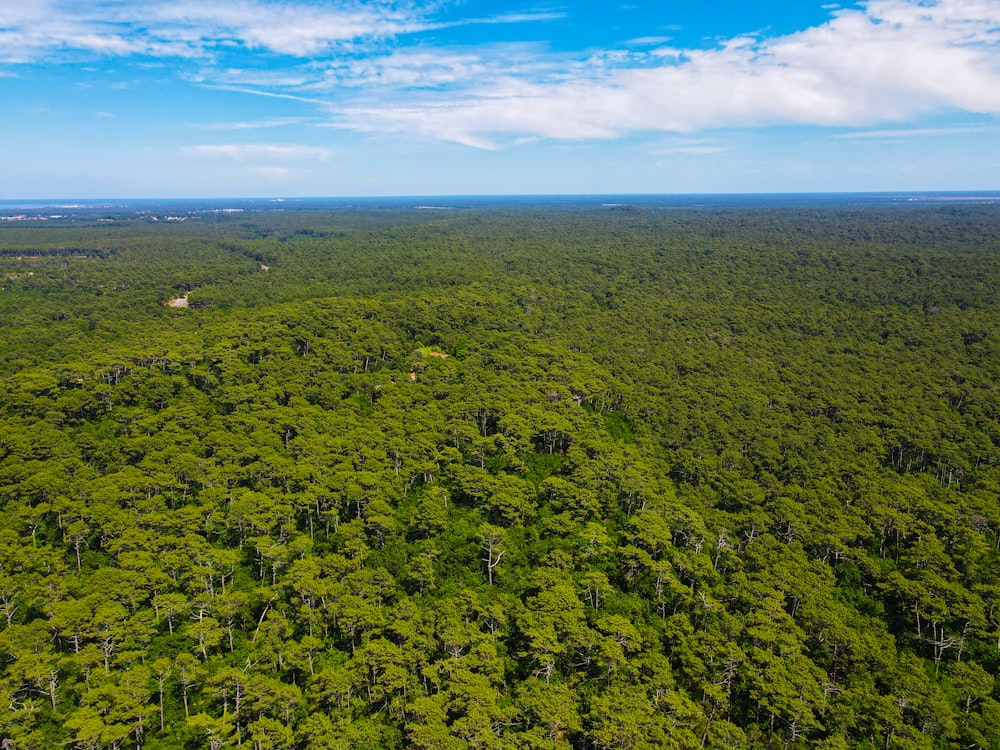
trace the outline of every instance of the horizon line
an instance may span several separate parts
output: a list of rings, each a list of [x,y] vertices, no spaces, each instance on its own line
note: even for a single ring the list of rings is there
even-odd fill
[[[980,189],[956,189],[845,190],[741,191],[683,192],[591,192],[569,193],[560,192],[542,193],[438,193],[339,195],[292,195],[288,194],[243,196],[226,195],[216,196],[105,196],[37,197],[21,196],[0,198],[0,203],[62,204],[76,202],[120,202],[185,201],[266,201],[270,202],[336,200],[413,200],[433,198],[464,199],[500,199],[509,198],[524,199],[628,197],[643,198],[760,196],[875,196],[917,195],[1000,196],[1000,188]]]

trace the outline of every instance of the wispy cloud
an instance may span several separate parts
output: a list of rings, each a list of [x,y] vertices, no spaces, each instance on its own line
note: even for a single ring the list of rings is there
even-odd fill
[[[648,36],[644,37],[639,37],[628,40],[627,44],[635,46],[641,46],[662,45],[671,41],[671,37],[667,36]]]
[[[214,3],[156,0],[128,4],[117,0],[91,0],[83,3],[70,0],[5,0],[0,11],[0,62],[26,62],[54,52],[73,50],[109,55],[204,56],[233,46],[300,57],[312,56],[336,45],[362,39],[382,39],[423,30],[433,26],[426,18],[430,6],[384,0],[343,2],[321,5],[300,0],[285,3],[260,0],[229,0]]]
[[[966,127],[955,127],[896,129],[889,129],[858,131],[846,133],[837,133],[833,137],[840,139],[872,139],[876,140],[887,139],[920,138],[957,135],[980,132],[984,132],[987,128],[980,126],[970,126]]]
[[[203,57],[235,48],[253,51],[262,51],[306,59],[360,42],[392,39],[411,34],[459,25],[532,23],[562,18],[563,12],[537,11],[498,14],[490,17],[443,20],[436,16],[443,3],[437,0],[336,0],[319,4],[310,0],[218,0],[208,3],[197,0],[147,0],[136,2],[115,0],[5,0],[0,8],[0,62],[14,63],[31,61],[53,53],[73,51],[112,55],[139,54],[172,57]]]
[[[143,25],[147,12],[146,8],[130,8],[114,0],[94,0],[88,3],[76,3],[69,0],[7,0],[0,9],[0,63],[29,63],[55,53],[90,53],[100,55],[164,54],[178,56],[192,55],[195,51],[185,44],[156,35],[152,30],[144,30]]]
[[[325,160],[332,156],[332,150],[324,148],[300,145],[278,144],[210,144],[184,147],[181,151],[190,156],[204,158],[226,159],[241,162],[267,163],[260,166],[272,166],[275,162],[280,163]]]
[[[467,52],[443,49],[403,49],[384,55],[373,55],[362,58],[333,61],[322,66],[322,76],[303,87],[308,90],[325,91],[341,88],[369,89],[376,87],[415,91],[438,88],[453,89],[465,89],[472,85],[484,85],[512,76],[542,76],[546,74],[537,48],[533,45],[501,45]],[[550,72],[556,69],[550,61],[547,66]]]
[[[285,117],[254,121],[226,122],[200,123],[191,123],[190,126],[199,129],[216,131],[227,130],[243,130],[277,128],[297,125],[309,122],[308,118],[296,117]]]
[[[222,3],[182,2],[158,3],[149,11],[153,26],[159,36],[197,46],[208,47],[228,43],[239,44],[251,49],[264,49],[283,54],[302,57],[312,56],[335,44],[372,37],[385,38],[423,30],[429,26],[419,9],[388,2],[340,3],[329,6],[321,6],[300,2],[283,4],[246,0]]]
[[[464,25],[477,24],[518,24],[530,22],[557,20],[565,18],[566,13],[559,11],[531,11],[533,12],[505,13],[487,17],[470,19],[460,22]]]
[[[288,93],[264,90],[263,88],[253,88],[244,86],[203,84],[208,88],[223,91],[228,91],[269,98],[280,99],[315,105],[319,107],[324,107],[327,103],[325,100],[314,97],[309,97]]]
[[[722,154],[728,152],[728,148],[708,139],[673,138],[653,146],[649,151],[655,155],[666,156],[676,155],[685,156],[701,156]]]
[[[242,179],[256,182],[263,178],[269,182],[292,184],[294,181],[315,173],[320,166],[329,162],[334,153],[332,149],[294,144],[255,143],[251,144],[228,143],[198,145],[181,148],[181,153],[190,159],[198,161],[221,162],[228,165]],[[212,171],[221,172],[222,168],[214,167]]]
[[[287,91],[297,89],[310,83],[315,77],[315,71],[310,72],[305,66],[276,69],[261,69],[229,67],[219,69],[206,65],[196,73],[186,76],[189,81],[203,85],[222,86],[256,87],[273,91]]]

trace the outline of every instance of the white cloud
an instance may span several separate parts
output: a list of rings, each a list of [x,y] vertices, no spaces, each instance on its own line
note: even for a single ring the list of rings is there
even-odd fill
[[[69,52],[108,56],[134,55],[198,57],[200,72],[190,79],[202,85],[310,104],[329,114],[329,125],[366,132],[411,134],[490,149],[525,138],[607,139],[634,132],[691,133],[708,129],[792,124],[879,129],[931,113],[955,111],[1000,115],[1000,0],[873,0],[856,7],[831,6],[829,22],[781,37],[736,36],[711,49],[674,49],[663,36],[627,40],[617,49],[553,52],[538,44],[480,45],[440,49],[430,43],[403,46],[409,35],[460,24],[545,22],[561,15],[547,10],[460,20],[441,12],[442,0],[126,0],[0,0],[0,62],[29,61]],[[273,126],[235,122],[230,129]]]
[[[694,132],[702,129],[790,124],[853,126],[899,122],[931,112],[956,110],[1000,115],[1000,0],[941,0],[935,4],[904,0],[873,0],[862,8],[837,11],[828,23],[797,33],[764,41],[741,36],[711,50],[677,50],[670,64],[633,66],[607,55],[591,59],[592,68],[575,70],[571,81],[553,84],[514,79],[468,88],[464,95],[428,103],[347,109],[342,124],[361,130],[399,130],[469,144],[495,146],[498,138],[508,135],[574,139],[609,138],[636,131]]]
[[[71,51],[107,55],[128,55],[137,53],[190,54],[191,51],[135,31],[131,26],[141,24],[142,11],[137,17],[119,2],[112,0],[95,0],[91,2],[75,3],[68,0],[4,0],[0,13],[0,62],[11,63],[31,62],[53,54]]]
[[[83,3],[70,0],[4,0],[0,12],[0,61],[14,63],[34,60],[56,52],[72,50],[108,55],[198,56],[233,46],[303,57],[314,55],[334,45],[361,39],[381,39],[417,31],[430,27],[419,5],[376,0],[321,4],[299,1],[283,3],[260,0],[230,0],[212,3],[187,1],[151,0],[124,3],[119,0],[92,0]]]
[[[481,24],[516,24],[560,19],[564,14],[548,11],[502,14],[491,17],[440,21],[433,19],[441,0],[336,0],[325,2],[310,0],[135,0],[2,0],[0,7],[0,62],[16,63],[36,60],[58,52],[79,51],[108,55],[142,54],[171,57],[205,56],[234,49],[269,52],[306,59],[359,42],[371,42],[451,26]]]
[[[197,45],[212,46],[230,41],[254,49],[265,49],[284,54],[306,57],[317,53],[334,44],[370,37],[384,38],[421,30],[427,25],[414,10],[398,10],[395,5],[386,2],[344,3],[332,6],[318,6],[299,2],[288,4],[265,3],[258,0],[238,0],[234,2],[214,4],[195,2],[157,3],[150,11],[154,26],[161,35]]]

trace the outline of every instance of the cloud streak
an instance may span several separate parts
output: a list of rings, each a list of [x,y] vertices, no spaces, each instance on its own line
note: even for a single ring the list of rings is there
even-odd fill
[[[936,128],[885,129],[879,130],[858,131],[837,134],[833,137],[840,139],[853,139],[860,140],[871,139],[875,140],[909,138],[918,138],[948,136],[983,132],[987,129],[983,127],[941,127]]]
[[[286,127],[305,123],[308,119],[300,117],[286,117],[282,118],[273,118],[264,120],[248,121],[224,122],[217,122],[196,124],[192,123],[191,127],[207,130],[244,130],[274,128]]]
[[[239,162],[247,162],[269,166],[295,162],[310,162],[327,160],[332,154],[331,149],[301,145],[256,143],[258,144],[214,144],[189,146],[182,149],[183,153],[193,157],[229,160]]]

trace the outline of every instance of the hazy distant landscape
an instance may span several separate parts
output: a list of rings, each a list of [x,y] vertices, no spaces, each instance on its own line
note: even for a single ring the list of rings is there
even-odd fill
[[[162,217],[177,214],[199,215],[225,212],[310,210],[329,211],[356,210],[443,210],[489,208],[618,208],[629,207],[655,209],[682,208],[823,208],[924,206],[938,204],[990,204],[1000,202],[1000,191],[841,193],[794,193],[659,195],[531,195],[363,197],[343,198],[237,198],[152,200],[148,199],[95,200],[87,199],[0,200],[0,220],[15,220],[21,216],[28,220],[39,218],[79,219],[119,215],[135,218],[146,216]]]

